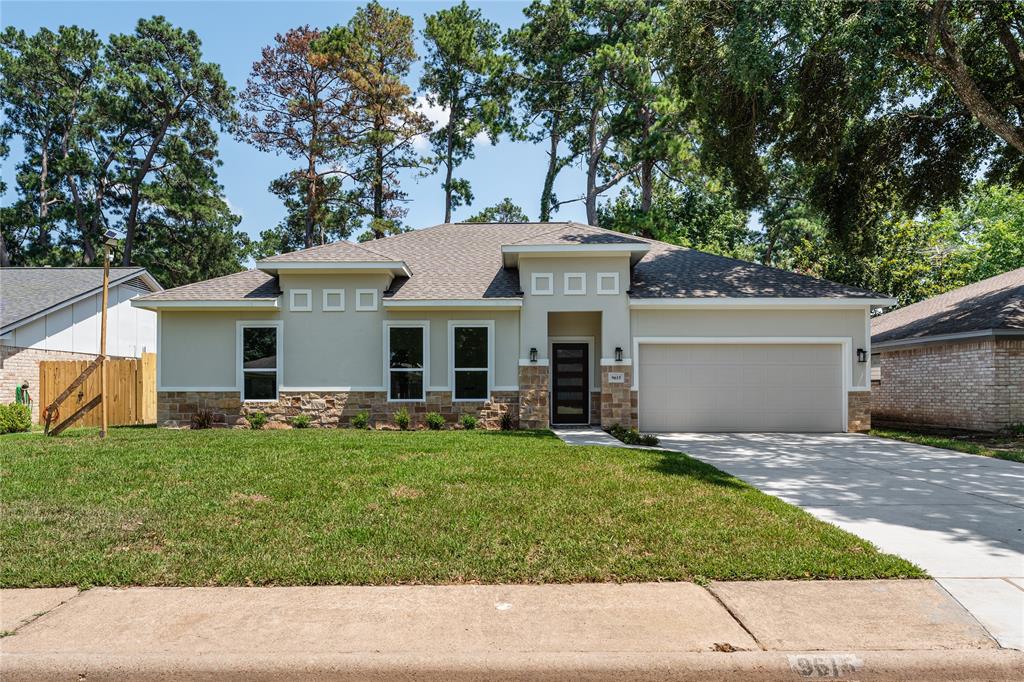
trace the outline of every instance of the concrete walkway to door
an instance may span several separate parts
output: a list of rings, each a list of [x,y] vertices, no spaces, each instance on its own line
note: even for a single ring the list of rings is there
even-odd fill
[[[689,454],[871,542],[884,551],[902,556],[926,570],[982,623],[1003,647],[1024,649],[1024,468],[1022,464],[857,434],[720,434],[660,433],[661,447]]]

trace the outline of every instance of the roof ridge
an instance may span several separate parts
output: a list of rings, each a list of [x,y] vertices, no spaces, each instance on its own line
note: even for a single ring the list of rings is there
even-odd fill
[[[348,246],[360,251],[364,251],[370,254],[387,259],[391,259],[391,257],[376,252],[366,247],[362,244],[349,241],[345,239],[338,240],[313,246],[295,251],[279,253],[261,260],[271,262],[275,258],[286,255],[306,253],[323,249],[330,247],[335,247],[341,244]]]
[[[564,228],[560,227],[556,227],[549,230],[547,230],[513,242],[510,242],[509,245],[517,244],[525,241],[539,238],[557,231]],[[570,221],[562,223],[557,223],[562,226],[573,225],[577,223]],[[546,224],[537,222],[536,224]]]

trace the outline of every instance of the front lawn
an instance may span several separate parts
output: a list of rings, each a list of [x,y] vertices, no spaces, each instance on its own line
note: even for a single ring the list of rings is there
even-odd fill
[[[1011,461],[1024,463],[1024,437],[1007,435],[958,432],[931,432],[888,429],[879,428],[870,430],[871,435],[897,440]]]
[[[470,583],[904,577],[924,575],[914,566],[711,467],[682,455],[601,447],[568,447],[548,432],[364,432],[348,430],[238,431],[179,431],[122,428],[102,442],[93,430],[68,431],[66,437],[19,434],[0,437],[0,586]]]

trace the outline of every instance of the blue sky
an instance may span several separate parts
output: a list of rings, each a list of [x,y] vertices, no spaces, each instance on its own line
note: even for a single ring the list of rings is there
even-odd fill
[[[305,24],[323,28],[347,21],[361,2],[218,1],[110,2],[79,1],[75,2],[17,1],[1,0],[0,23],[33,32],[44,26],[51,28],[72,24],[95,30],[105,39],[111,33],[131,33],[138,18],[161,14],[176,25],[196,31],[201,38],[205,59],[220,64],[228,82],[240,91],[261,48],[271,43],[275,34]],[[476,158],[465,163],[458,173],[471,181],[475,198],[473,206],[455,211],[454,220],[464,219],[508,195],[535,220],[546,159],[543,147],[525,142],[513,143],[504,140],[495,146],[478,144]],[[288,158],[261,152],[222,133],[220,143],[220,179],[232,209],[242,216],[241,228],[255,237],[261,230],[276,224],[284,214],[281,203],[266,190],[270,181],[295,167]],[[411,200],[406,223],[413,227],[425,227],[443,221],[443,199],[439,175],[419,179],[411,174],[402,180]],[[519,25],[526,2],[496,1],[470,3],[481,8],[485,16],[505,28]],[[419,33],[424,24],[422,17],[452,3],[415,2],[382,2],[414,18],[419,54],[423,54]],[[555,190],[562,199],[579,195],[585,179],[580,168],[568,168],[560,174]],[[15,166],[22,152],[16,140],[1,173],[9,189],[3,203],[11,201]],[[563,205],[557,219],[586,221],[582,203]],[[418,64],[408,82],[416,89],[420,73]]]

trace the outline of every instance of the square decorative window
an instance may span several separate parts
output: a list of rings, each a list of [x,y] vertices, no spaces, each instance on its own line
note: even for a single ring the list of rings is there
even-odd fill
[[[531,280],[531,295],[553,295],[553,273],[533,273]]]
[[[564,295],[586,295],[586,273],[564,273]]]
[[[452,325],[450,339],[452,350],[453,384],[453,399],[457,401],[480,401],[488,399],[491,358],[491,324],[468,324],[466,325]]]
[[[389,326],[387,329],[388,393],[389,400],[398,401],[419,401],[424,399],[426,352],[426,326]]]
[[[312,289],[291,289],[289,293],[289,310],[293,312],[312,312]]]
[[[322,293],[322,310],[325,312],[341,312],[345,310],[345,289],[324,289]]]
[[[278,338],[279,330],[278,326],[243,326],[241,330],[241,371],[243,382],[242,398],[247,401],[260,400],[274,401],[278,396]]]
[[[619,294],[619,273],[615,272],[611,273],[597,273],[597,295],[615,295]]]
[[[378,291],[375,289],[356,289],[356,311],[376,311],[378,308]]]

